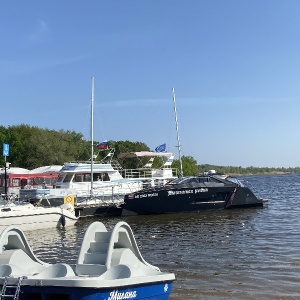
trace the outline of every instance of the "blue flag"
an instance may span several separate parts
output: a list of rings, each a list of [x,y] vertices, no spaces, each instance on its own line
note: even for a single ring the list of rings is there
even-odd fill
[[[161,145],[160,145],[157,147],[155,149],[156,152],[165,152],[166,148],[166,144],[165,143]]]

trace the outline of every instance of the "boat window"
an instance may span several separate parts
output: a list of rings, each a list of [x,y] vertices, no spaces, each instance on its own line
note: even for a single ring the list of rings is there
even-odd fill
[[[34,185],[42,185],[45,180],[46,179],[39,177],[37,177],[33,179],[34,183]]]
[[[202,183],[210,181],[209,179],[211,178],[208,177],[199,177],[198,179],[200,184],[201,183]]]
[[[19,187],[20,185],[20,178],[12,178],[11,181],[11,186],[14,187]]]
[[[11,208],[2,208],[1,210],[2,212],[6,212],[11,211]]]
[[[83,174],[79,173],[81,174],[75,174],[74,178],[74,182],[83,182]]]
[[[107,172],[103,173],[94,173],[93,176],[93,180],[96,181],[108,181],[110,180],[109,176]]]
[[[73,174],[72,173],[68,173],[65,177],[63,181],[64,182],[70,182],[72,180]]]
[[[223,182],[221,181],[217,178],[213,177],[208,178],[211,179],[208,181],[218,183]]]
[[[56,182],[56,178],[46,178],[45,180],[46,184],[52,185]]]
[[[90,173],[86,173],[85,175],[84,173],[83,181],[88,182],[92,181],[91,180],[91,174]]]
[[[202,182],[200,179],[200,181],[196,178],[192,178],[187,182],[190,183],[197,183]]]
[[[180,177],[182,178],[178,178],[173,180],[168,184],[183,184],[198,183],[207,182],[207,177],[200,178],[198,177]]]
[[[189,177],[179,177],[181,178],[177,178],[169,182],[169,184],[173,184],[171,185],[176,184],[181,184],[185,182],[188,178]]]
[[[109,177],[108,173],[103,173],[103,181],[110,181],[110,177]]]
[[[24,187],[28,184],[26,179],[21,179],[21,189],[26,188]]]
[[[57,182],[62,182],[65,175],[64,174],[60,174],[57,180]]]
[[[154,185],[156,186],[160,186],[164,185],[164,181],[161,179],[157,179],[154,181]]]
[[[74,182],[90,182],[91,180],[91,174],[89,173],[77,173],[79,174],[75,174],[74,178]],[[98,180],[94,178],[96,177],[94,176],[93,176],[93,180]]]
[[[51,185],[55,182],[55,178],[47,178],[41,177],[37,177],[33,179],[34,183],[34,185]]]

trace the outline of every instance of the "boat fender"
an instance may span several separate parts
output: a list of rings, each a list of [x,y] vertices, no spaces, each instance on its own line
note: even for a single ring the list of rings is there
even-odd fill
[[[62,214],[61,217],[60,222],[61,220],[61,224],[64,228],[66,224],[66,219],[64,214]]]

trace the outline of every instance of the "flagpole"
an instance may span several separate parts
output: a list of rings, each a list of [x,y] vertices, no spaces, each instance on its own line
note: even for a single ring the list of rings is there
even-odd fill
[[[179,154],[179,158],[180,166],[181,176],[183,176],[183,171],[181,155],[181,147],[179,135],[178,122],[177,111],[176,106],[175,91],[174,86],[172,90],[173,94],[174,109],[175,117],[176,128],[177,136],[178,148]]]
[[[94,101],[94,77],[91,78],[92,82],[92,86],[91,101],[91,189],[90,193],[92,197],[93,195],[93,169],[94,151],[94,144],[93,146],[94,138]]]
[[[4,189],[5,195],[5,200],[8,200],[7,195],[7,167],[6,156],[4,156],[5,158],[5,162],[4,166],[5,170],[4,168],[5,171],[4,176],[6,177],[4,177],[5,191]]]

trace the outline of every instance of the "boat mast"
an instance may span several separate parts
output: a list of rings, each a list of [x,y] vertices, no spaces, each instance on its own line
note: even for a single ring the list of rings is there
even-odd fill
[[[94,77],[91,78],[92,82],[92,86],[91,101],[91,188],[90,193],[92,197],[93,195],[93,170],[94,152],[94,127],[93,129],[94,125]]]
[[[174,87],[172,88],[173,96],[174,107],[175,119],[176,126],[177,138],[178,146],[179,156],[180,168],[181,176],[183,176],[183,171],[181,155],[181,147],[179,135],[178,122],[177,111],[176,106],[175,91]]]

